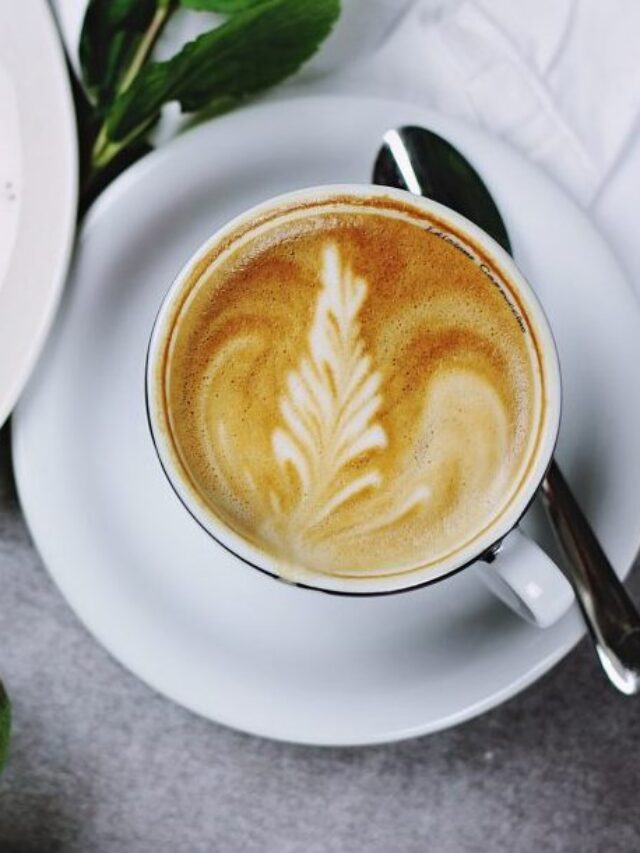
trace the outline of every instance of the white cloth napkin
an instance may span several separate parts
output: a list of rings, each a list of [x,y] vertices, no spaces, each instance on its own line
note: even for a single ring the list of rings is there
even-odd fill
[[[465,119],[506,140],[553,175],[591,214],[610,240],[640,293],[640,242],[635,233],[635,207],[640,198],[640,52],[636,44],[640,25],[640,0],[393,0],[343,0],[343,13],[338,27],[320,53],[298,76],[279,89],[277,96],[304,91],[379,95],[420,104]],[[85,0],[54,0],[69,53],[75,58]],[[161,54],[196,33],[204,21],[194,13],[181,13],[159,47]],[[166,139],[176,125],[170,118],[159,138]]]

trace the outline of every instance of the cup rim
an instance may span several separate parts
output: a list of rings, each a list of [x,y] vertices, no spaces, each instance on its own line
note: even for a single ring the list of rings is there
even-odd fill
[[[192,517],[215,542],[243,563],[276,580],[305,589],[345,596],[370,597],[410,591],[430,585],[459,572],[491,553],[517,524],[528,508],[545,476],[557,443],[561,410],[561,379],[557,347],[546,315],[535,293],[511,257],[493,238],[464,216],[430,199],[397,189],[367,184],[329,184],[300,189],[273,197],[246,210],[223,225],[198,247],[176,275],[162,300],[154,321],[147,349],[145,368],[145,396],[146,412],[153,445],[164,473],[175,494]],[[525,305],[525,313],[539,343],[541,372],[543,376],[544,410],[540,436],[529,463],[529,472],[503,512],[488,527],[489,537],[481,535],[458,552],[439,563],[419,567],[395,574],[375,576],[337,576],[304,570],[297,578],[286,577],[268,565],[268,556],[227,526],[203,501],[199,501],[191,486],[187,484],[174,458],[175,452],[159,420],[156,373],[157,357],[169,331],[164,325],[194,268],[215,246],[242,227],[285,205],[299,205],[306,201],[318,205],[349,196],[360,200],[388,198],[432,215],[466,243],[483,251]]]

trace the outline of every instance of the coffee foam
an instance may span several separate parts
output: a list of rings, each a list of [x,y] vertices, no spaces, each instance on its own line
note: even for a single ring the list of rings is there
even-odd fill
[[[537,442],[542,406],[541,377],[534,336],[525,315],[501,277],[469,246],[434,220],[414,219],[405,210],[335,204],[309,209],[290,210],[245,232],[217,249],[195,268],[171,329],[159,377],[169,415],[167,424],[176,457],[197,498],[229,528],[266,554],[268,563],[295,578],[297,568],[326,574],[364,576],[396,574],[439,562],[477,538],[505,509],[523,479]]]

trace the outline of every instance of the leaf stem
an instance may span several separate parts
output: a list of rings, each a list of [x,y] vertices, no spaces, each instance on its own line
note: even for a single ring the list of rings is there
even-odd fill
[[[121,94],[128,89],[141,70],[152,51],[174,8],[174,0],[157,0],[156,9],[152,19],[138,46],[129,66],[118,87],[117,95]],[[125,146],[131,142],[131,137],[114,143],[108,138],[106,122],[104,122],[98,133],[93,146],[91,162],[94,171],[98,171],[110,163]]]
[[[130,86],[149,56],[172,11],[173,3],[168,0],[158,0],[155,13],[134,55],[130,65],[122,79],[118,89],[118,94],[122,93]]]

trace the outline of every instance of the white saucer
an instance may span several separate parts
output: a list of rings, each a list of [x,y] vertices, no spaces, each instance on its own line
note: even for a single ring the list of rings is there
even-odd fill
[[[244,110],[189,133],[133,167],[105,193],[89,215],[58,327],[14,421],[14,455],[20,496],[33,536],[57,584],[86,626],[115,657],[154,688],[204,716],[247,731],[279,739],[317,744],[359,744],[393,740],[445,728],[498,704],[543,674],[572,647],[584,631],[576,608],[552,628],[542,632],[520,621],[489,595],[471,569],[430,588],[390,597],[354,601],[288,587],[239,563],[213,543],[185,512],[164,478],[150,440],[144,405],[144,362],[149,332],[162,296],[185,259],[221,223],[258,201],[296,187],[329,182],[366,181],[384,129],[404,123],[422,123],[445,135],[474,161],[494,191],[509,227],[517,257],[541,297],[556,333],[564,372],[565,402],[559,459],[617,568],[625,575],[640,543],[640,514],[637,510],[640,457],[640,321],[637,304],[610,252],[586,218],[551,181],[505,146],[460,124],[398,103],[359,99],[319,98],[267,104]],[[526,524],[546,544],[548,533],[535,506]]]
[[[29,2],[0,3],[0,426],[4,422],[24,385],[48,334],[65,280],[76,223],[77,179],[76,124],[64,54],[51,12],[45,0],[29,0]]]

